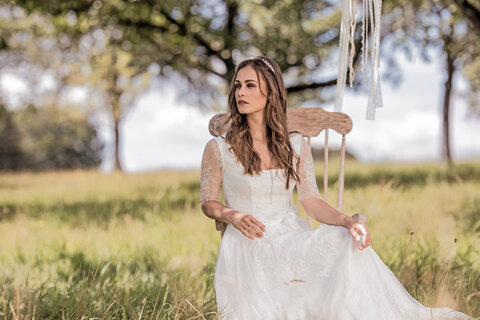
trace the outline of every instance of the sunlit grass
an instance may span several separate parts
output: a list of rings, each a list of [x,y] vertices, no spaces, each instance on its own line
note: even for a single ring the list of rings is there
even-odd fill
[[[95,317],[109,319],[217,319],[213,283],[214,265],[220,239],[212,221],[202,214],[199,202],[199,171],[134,174],[104,174],[93,171],[0,174],[0,319],[75,319]],[[346,182],[343,211],[348,214],[362,212],[368,215],[373,247],[413,296],[429,306],[448,306],[476,316],[480,312],[480,179],[476,175],[480,167],[477,163],[466,164],[460,169],[451,169],[435,164],[416,165],[412,164],[366,165],[350,161],[347,165],[347,175],[356,177],[351,186]],[[336,203],[336,184],[332,180],[327,201]],[[316,170],[320,189],[322,189],[321,164],[317,163]],[[336,169],[331,165],[331,175],[335,176]]]

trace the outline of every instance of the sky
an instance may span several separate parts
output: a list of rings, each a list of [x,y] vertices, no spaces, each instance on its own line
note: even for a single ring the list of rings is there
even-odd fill
[[[399,63],[403,72],[403,80],[399,86],[394,89],[388,82],[382,85],[384,107],[376,110],[376,120],[365,120],[367,96],[353,93],[347,89],[342,110],[353,119],[353,129],[347,136],[347,150],[351,152],[362,162],[381,162],[385,161],[406,162],[439,161],[441,156],[442,102],[444,77],[442,62],[437,60],[427,64],[418,60],[410,62],[399,56]],[[121,154],[126,171],[133,172],[172,168],[177,169],[199,169],[204,147],[208,140],[212,138],[208,130],[208,123],[214,112],[201,112],[198,108],[176,101],[175,86],[159,88],[153,87],[138,100],[136,106],[121,128],[124,137]],[[454,97],[452,101],[451,118],[451,135],[452,157],[456,160],[480,159],[480,119],[471,117],[466,104],[460,97]],[[322,134],[312,139],[312,145],[321,147],[324,138]],[[331,134],[330,139],[333,147],[340,145],[340,136]],[[106,160],[102,166],[105,171],[112,169],[113,161]],[[453,85],[457,88],[462,88],[462,78],[457,76]],[[101,132],[106,140],[111,140],[111,133],[105,130]],[[333,103],[319,106],[333,112]]]
[[[393,88],[390,83],[382,83],[384,107],[376,110],[376,120],[365,120],[367,95],[354,93],[347,88],[342,111],[353,119],[353,129],[347,136],[347,150],[355,155],[361,162],[408,162],[439,161],[441,156],[442,104],[444,76],[442,61],[434,59],[428,64],[418,60],[409,62],[399,54],[398,62],[403,73],[403,80],[398,87]],[[177,99],[175,84],[158,86],[159,82],[154,82],[147,92],[141,95],[120,128],[122,137],[120,148],[121,161],[126,172],[136,172],[166,169],[199,169],[205,144],[212,138],[208,130],[208,123],[215,112],[201,112],[197,107],[183,103]],[[452,156],[454,160],[480,159],[480,118],[472,117],[464,100],[457,96],[453,96],[451,114],[451,138]],[[14,106],[28,87],[20,78],[5,74],[0,77],[0,84],[7,93],[10,101]],[[100,134],[107,146],[101,169],[107,172],[113,168],[113,138],[110,124],[107,119],[100,119]],[[457,92],[466,86],[461,76],[454,77],[454,87]],[[331,147],[339,146],[341,139],[339,135],[330,134]],[[324,137],[322,132],[319,137],[312,138],[312,146],[322,146]],[[85,93],[80,90],[71,92],[73,99],[80,101]],[[318,106],[333,111],[333,103]],[[48,78],[45,76],[45,87],[50,86]]]

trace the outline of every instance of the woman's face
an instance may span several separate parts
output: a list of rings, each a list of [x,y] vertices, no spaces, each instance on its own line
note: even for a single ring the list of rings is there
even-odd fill
[[[260,78],[257,78],[257,74],[251,66],[246,66],[238,71],[235,81],[235,97],[238,110],[240,114],[250,114],[262,111],[265,107],[267,102],[267,98],[265,94],[267,93],[267,87],[265,81],[264,82],[260,73]]]

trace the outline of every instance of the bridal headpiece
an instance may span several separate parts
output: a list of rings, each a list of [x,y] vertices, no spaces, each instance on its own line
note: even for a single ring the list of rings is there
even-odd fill
[[[260,60],[269,67],[269,68],[272,72],[273,73],[275,74],[274,68],[273,67],[267,60],[263,58],[258,56],[253,56],[255,57],[250,57],[245,60]]]

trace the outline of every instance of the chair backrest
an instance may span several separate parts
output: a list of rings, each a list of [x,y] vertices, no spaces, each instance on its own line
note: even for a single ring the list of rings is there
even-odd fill
[[[342,211],[343,196],[344,190],[344,175],[346,135],[351,131],[353,123],[350,117],[343,113],[326,111],[321,108],[287,108],[287,126],[289,131],[298,131],[305,137],[307,137],[309,146],[311,147],[311,137],[316,137],[325,129],[324,162],[324,175],[323,196],[325,201],[327,201],[328,180],[328,149],[329,129],[333,130],[342,135],[342,141],[340,153],[340,167],[338,179],[337,202],[337,210]],[[221,134],[220,129],[221,125],[228,115],[225,112],[212,117],[209,124],[209,131],[214,136],[218,136]],[[218,222],[217,223],[217,230],[220,230]],[[223,129],[226,130],[228,126]]]

